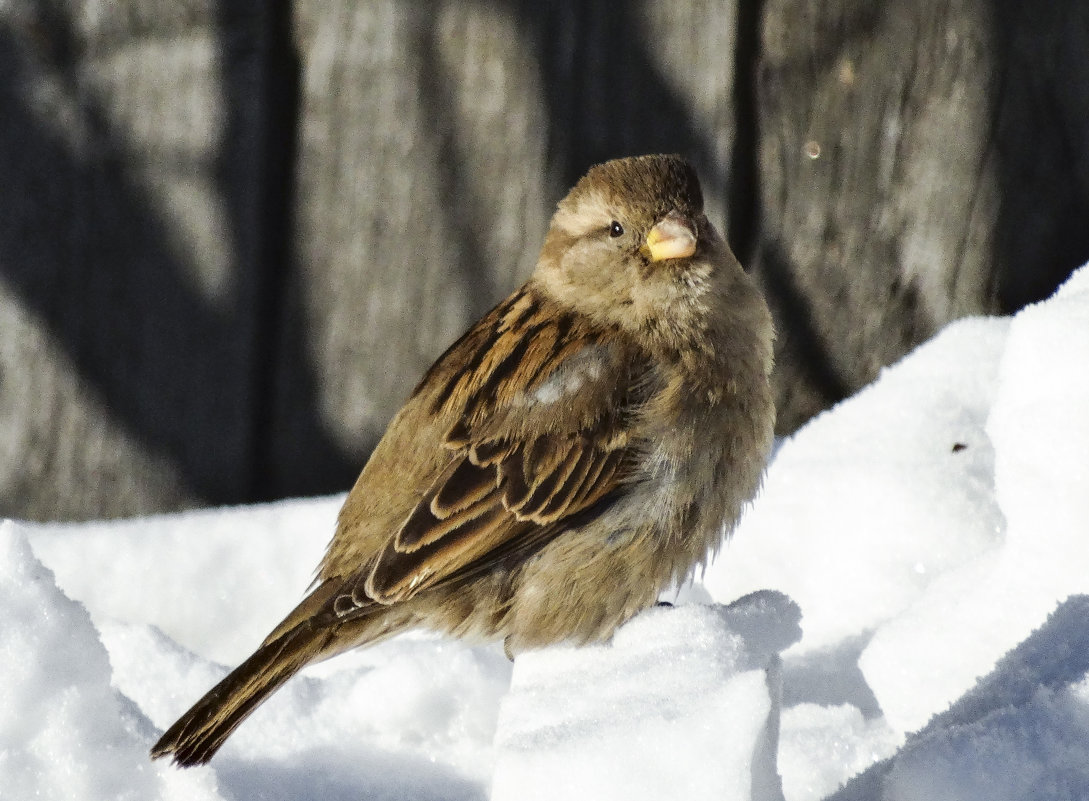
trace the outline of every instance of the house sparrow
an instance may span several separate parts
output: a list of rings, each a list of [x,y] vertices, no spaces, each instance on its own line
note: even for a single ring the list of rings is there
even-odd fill
[[[772,439],[774,412],[768,379],[772,361],[773,322],[761,294],[702,211],[702,194],[694,170],[679,157],[658,155],[615,160],[593,167],[558,205],[532,278],[457,340],[428,370],[377,446],[340,511],[336,532],[317,572],[316,587],[255,652],[176,722],[150,751],[185,766],[207,762],[236,727],[268,696],[305,665],[418,626],[473,639],[504,639],[508,654],[561,642],[585,643],[604,639],[715,550],[757,489]]]

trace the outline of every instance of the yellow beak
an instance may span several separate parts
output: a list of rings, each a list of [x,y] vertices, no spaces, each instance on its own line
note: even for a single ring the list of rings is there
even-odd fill
[[[697,240],[691,224],[683,215],[676,211],[671,211],[651,229],[646,238],[646,244],[653,261],[690,257],[696,250]]]

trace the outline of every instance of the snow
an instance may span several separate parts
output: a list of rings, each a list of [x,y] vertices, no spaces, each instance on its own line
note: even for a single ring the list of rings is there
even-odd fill
[[[726,798],[787,801],[1089,799],[1089,266],[1076,273],[1053,297],[1010,318],[968,319],[952,324],[861,391],[780,444],[761,493],[718,558],[695,582],[633,620],[607,645],[534,651],[510,664],[499,645],[475,646],[416,631],[310,668],[260,708],[207,767],[181,770],[146,757],[159,732],[250,651],[303,594],[330,534],[341,497],[72,526],[0,523],[0,797],[66,799],[343,799]]]
[[[146,761],[146,747],[155,730],[131,700],[111,686],[110,659],[84,607],[58,591],[51,572],[32,556],[25,534],[9,521],[0,525],[0,605],[5,623],[0,629],[0,663],[4,665],[0,687],[0,791],[4,798],[95,799],[216,799],[214,776],[207,772],[182,775]]]
[[[574,798],[627,801],[681,798],[749,799],[760,787],[763,799],[782,798],[775,770],[774,734],[768,730],[777,726],[780,673],[777,653],[800,636],[798,607],[782,594],[767,592],[751,595],[730,606],[693,605],[650,609],[619,631],[609,645],[546,649],[518,657],[509,694],[502,702],[496,739],[498,758],[492,786],[492,801]]]

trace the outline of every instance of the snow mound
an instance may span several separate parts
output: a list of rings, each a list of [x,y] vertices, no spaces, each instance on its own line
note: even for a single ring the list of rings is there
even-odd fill
[[[147,743],[156,730],[134,704],[111,687],[111,663],[84,607],[66,597],[55,585],[52,573],[33,556],[24,532],[9,520],[0,525],[0,605],[5,623],[0,629],[0,664],[4,664],[0,692],[0,785],[5,798],[94,799],[220,799],[213,774],[205,770],[182,774],[147,761]]]
[[[781,593],[760,593],[728,606],[695,606],[649,609],[618,631],[611,644],[579,648],[553,648],[521,655],[517,660],[510,693],[502,704],[496,741],[499,752],[492,793],[493,801],[571,798],[632,801],[670,798],[781,799],[775,761],[781,674],[778,653],[799,636],[797,607]]]

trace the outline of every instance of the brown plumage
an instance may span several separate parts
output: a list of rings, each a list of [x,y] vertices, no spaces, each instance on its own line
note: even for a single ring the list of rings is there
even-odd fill
[[[699,185],[693,170],[677,156],[648,156],[608,162],[593,168],[558,206],[533,277],[448,349],[428,371],[386,431],[345,502],[312,593],[272,632],[258,650],[176,722],[151,751],[186,766],[206,762],[253,709],[304,665],[417,625],[476,639],[504,639],[509,653],[563,641],[582,643],[604,639],[672,583],[682,580],[718,545],[756,490],[771,441],[774,415],[768,383],[772,349],[771,317],[760,294],[703,213]]]

